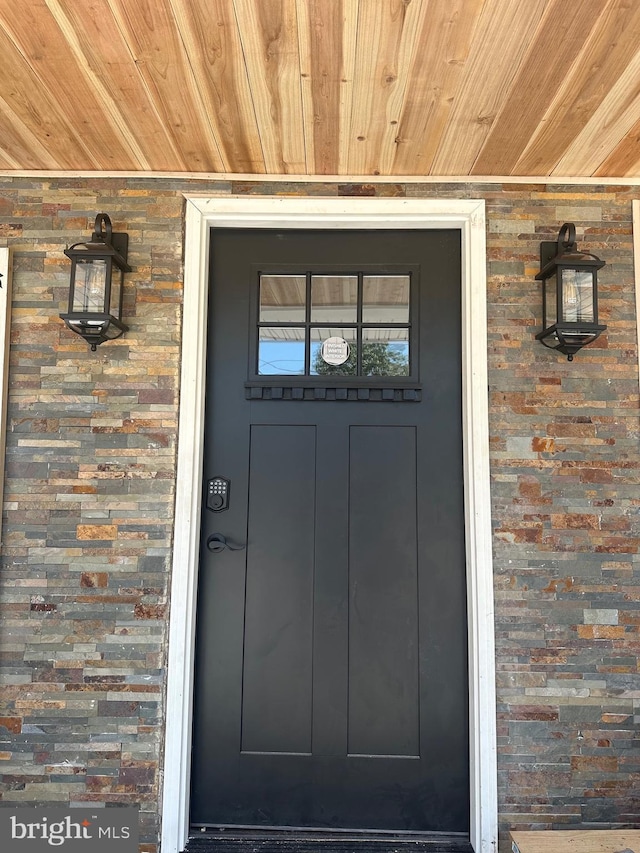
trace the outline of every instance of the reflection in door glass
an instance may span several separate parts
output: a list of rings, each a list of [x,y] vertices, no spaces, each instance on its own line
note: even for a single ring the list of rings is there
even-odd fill
[[[343,275],[327,276],[313,275],[311,289],[311,323],[355,323],[357,319],[358,276]]]
[[[311,354],[310,369],[311,375],[342,376],[357,376],[357,330],[353,328],[311,328]],[[323,356],[323,343],[331,338],[345,341],[348,349],[347,359],[341,364],[332,364],[327,362]]]
[[[258,375],[302,375],[305,371],[305,328],[277,327],[260,327],[258,354]]]
[[[408,329],[388,328],[371,328],[362,330],[362,375],[371,376],[408,376],[410,372],[409,367],[409,342]]]
[[[302,275],[260,275],[260,322],[281,323],[294,322],[303,323],[305,319],[306,289],[306,277]]]
[[[405,275],[370,276],[366,274],[363,278],[363,295],[362,320],[366,323],[409,323],[409,315],[410,277]]]

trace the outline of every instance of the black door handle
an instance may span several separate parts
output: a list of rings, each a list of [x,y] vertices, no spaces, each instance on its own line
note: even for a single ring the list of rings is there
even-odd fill
[[[221,533],[212,533],[207,539],[206,543],[207,547],[211,552],[218,553],[223,551],[226,549],[233,551],[244,550],[247,545],[240,545],[227,540]]]

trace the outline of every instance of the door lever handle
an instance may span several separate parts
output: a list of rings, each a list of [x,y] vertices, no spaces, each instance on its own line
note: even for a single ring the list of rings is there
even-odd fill
[[[221,533],[212,533],[207,539],[206,543],[207,547],[211,552],[218,553],[223,551],[226,549],[233,551],[244,550],[247,546],[234,543],[228,540]]]

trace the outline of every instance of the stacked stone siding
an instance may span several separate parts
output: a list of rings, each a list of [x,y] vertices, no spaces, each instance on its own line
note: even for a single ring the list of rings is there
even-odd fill
[[[502,829],[638,825],[640,817],[639,671],[640,582],[639,397],[630,201],[639,194],[627,187],[502,184],[379,184],[365,185],[117,179],[0,178],[0,244],[13,247],[14,272],[1,579],[2,704],[0,708],[0,780],[4,804],[140,804],[144,852],[157,850],[163,740],[181,337],[184,191],[212,194],[361,195],[484,198],[487,202],[489,386],[495,581],[500,820]],[[563,221],[575,221],[581,243],[608,262],[601,274],[601,317],[608,331],[570,364],[533,340],[541,320],[537,272],[540,240],[555,239]],[[62,249],[89,235],[96,212],[108,212],[116,229],[129,232],[132,273],[126,277],[125,318],[131,331],[94,353],[57,318],[67,305],[69,265]]]

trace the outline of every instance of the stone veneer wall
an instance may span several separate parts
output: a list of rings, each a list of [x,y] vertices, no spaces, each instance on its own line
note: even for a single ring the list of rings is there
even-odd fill
[[[157,849],[179,384],[183,210],[182,190],[218,194],[373,195],[484,198],[487,204],[491,464],[495,567],[500,819],[502,829],[565,827],[575,825],[639,825],[640,585],[638,563],[640,496],[639,400],[630,201],[640,193],[626,187],[481,184],[382,184],[371,186],[124,179],[0,178],[0,243],[14,249],[14,280],[1,584],[2,702],[0,709],[0,780],[4,804],[140,804],[144,852]],[[607,260],[601,275],[601,319],[610,326],[606,334],[571,364],[533,340],[541,319],[536,273],[540,240],[555,239],[564,220],[577,223],[580,245]],[[96,212],[108,212],[116,229],[129,232],[132,273],[126,277],[126,318],[131,331],[94,353],[57,318],[66,307],[69,265],[62,248],[89,236]]]

